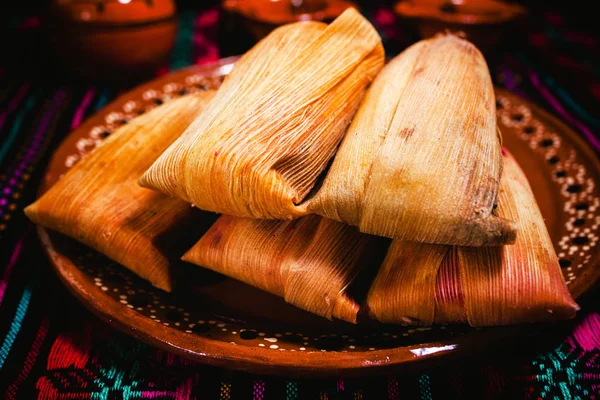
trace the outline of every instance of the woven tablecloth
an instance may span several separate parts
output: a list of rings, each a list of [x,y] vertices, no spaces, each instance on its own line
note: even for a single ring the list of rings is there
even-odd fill
[[[3,19],[0,64],[0,398],[101,399],[350,399],[464,398],[537,399],[600,399],[600,311],[598,291],[587,297],[577,318],[568,324],[566,331],[553,332],[524,346],[509,347],[494,355],[449,361],[424,369],[403,371],[394,375],[346,379],[319,380],[270,377],[228,371],[198,364],[143,344],[105,324],[88,312],[61,285],[44,255],[33,225],[24,217],[23,208],[34,200],[39,183],[53,151],[67,134],[109,101],[131,87],[106,87],[65,82],[36,66],[38,49],[43,45],[39,14],[16,18],[4,15]],[[580,134],[598,153],[600,144],[594,133],[600,132],[600,48],[598,38],[575,29],[577,22],[556,12],[544,11],[530,16],[519,28],[520,41],[497,51],[489,64],[496,84],[504,86],[536,103],[560,118]],[[189,65],[214,61],[224,55],[218,44],[219,9],[211,8],[198,11],[179,12],[179,32],[171,64],[156,72],[160,74]],[[382,36],[389,56],[402,49],[414,39],[405,32],[389,8],[372,6],[364,12],[374,23]]]

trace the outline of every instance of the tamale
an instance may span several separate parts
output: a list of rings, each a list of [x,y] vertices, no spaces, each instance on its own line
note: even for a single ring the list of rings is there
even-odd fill
[[[128,268],[157,287],[170,292],[172,286],[169,267],[173,257],[167,255],[181,239],[184,232],[181,228],[182,224],[197,221],[201,213],[179,199],[174,199],[138,186],[137,181],[154,160],[173,142],[202,111],[215,92],[204,92],[186,96],[168,103],[132,120],[112,133],[101,145],[86,156],[35,202],[25,209],[25,213],[33,222],[69,236],[93,248]]]
[[[505,325],[539,321],[552,321],[572,318],[579,308],[570,295],[560,270],[557,257],[540,211],[526,177],[512,156],[506,153],[499,197],[498,215],[502,217],[517,221],[518,234],[514,245],[475,248],[429,244],[417,244],[394,240],[367,296],[367,306],[370,315],[381,322],[417,325],[430,325],[434,323],[467,323],[473,326]]]
[[[501,145],[497,129],[494,91],[488,68],[482,55],[471,43],[453,34],[443,34],[414,44],[385,66],[367,92],[318,192],[304,203],[311,212],[359,227],[361,232],[418,242],[473,246],[496,245],[513,242],[515,238],[515,224],[492,214],[497,197],[502,168]]]
[[[240,59],[201,118],[196,120],[187,130],[151,167],[142,177],[140,185],[189,201],[201,209],[242,217],[273,219],[287,219],[307,214],[306,208],[297,206],[307,195],[333,155],[368,85],[383,66],[384,53],[380,38],[374,28],[355,9],[348,9],[329,25],[318,22],[300,22],[277,28]]]
[[[348,287],[372,260],[372,254],[379,246],[380,238],[362,234],[350,226],[314,215],[288,221],[248,219],[224,215],[220,217],[204,236],[184,255],[183,260],[210,269],[284,298],[286,302],[313,313],[329,319],[335,318],[356,323],[359,306],[347,292]]]

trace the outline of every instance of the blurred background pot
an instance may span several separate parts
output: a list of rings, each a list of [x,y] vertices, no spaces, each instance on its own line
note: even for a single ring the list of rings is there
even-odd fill
[[[344,0],[224,0],[222,4],[223,9],[230,14],[237,16],[245,28],[253,37],[254,41],[260,40],[277,27],[292,22],[313,20],[316,21],[331,22],[345,10],[350,7],[357,7],[353,2]]]
[[[488,51],[499,42],[512,22],[526,14],[526,9],[518,5],[494,0],[402,0],[395,5],[395,11],[398,16],[406,20],[414,21],[421,37],[426,38],[446,30],[463,32],[467,38],[483,51]]]
[[[80,77],[103,80],[135,79],[135,75],[145,76],[162,64],[168,61],[176,39],[177,25],[173,0],[52,0],[51,7],[45,22],[52,48],[60,66]]]

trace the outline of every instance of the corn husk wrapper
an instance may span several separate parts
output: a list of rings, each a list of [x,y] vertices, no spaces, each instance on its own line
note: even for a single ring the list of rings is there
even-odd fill
[[[333,155],[368,85],[383,66],[384,54],[380,39],[374,28],[355,9],[349,9],[329,25],[316,22],[301,22],[279,27],[240,59],[201,118],[197,119],[180,139],[170,147],[142,177],[141,185],[189,201],[201,209],[242,217],[287,219],[306,214],[306,208],[297,206],[309,192]]]
[[[369,254],[378,238],[362,234],[350,226],[313,215],[289,221],[246,219],[222,215],[197,244],[184,255],[183,260],[215,271],[284,298],[286,302],[313,313],[329,319],[335,318],[355,323],[360,306],[346,293],[347,288],[369,261]]]
[[[177,99],[134,119],[113,133],[98,147],[77,164],[39,199],[24,210],[27,216],[35,223],[67,235],[93,248],[126,267],[159,288],[171,291],[171,282],[169,267],[172,257],[167,256],[182,237],[181,225],[194,222],[201,213],[184,202],[138,186],[137,181],[154,160],[173,142],[202,111],[215,92],[204,92]]]
[[[417,325],[430,325],[434,323],[468,323],[473,326],[507,325],[528,322],[558,320],[572,318],[578,309],[567,288],[559,266],[557,257],[543,219],[525,175],[511,156],[507,154],[504,165],[498,211],[501,217],[517,221],[518,234],[515,244],[495,247],[454,247],[431,244],[415,244],[394,240],[379,272],[372,285],[367,298],[367,304],[370,315],[380,321],[388,323],[403,323]]]
[[[474,246],[493,245],[514,242],[515,224],[491,214],[497,197],[502,168],[501,145],[496,125],[495,98],[489,71],[482,55],[472,44],[452,34],[446,34],[416,43],[385,66],[368,91],[338,151],[321,188],[305,205],[315,213],[359,227],[361,232],[419,242]]]

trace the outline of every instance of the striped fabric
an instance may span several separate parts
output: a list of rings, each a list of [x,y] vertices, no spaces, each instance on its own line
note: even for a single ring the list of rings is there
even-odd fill
[[[590,295],[577,319],[564,325],[564,330],[553,332],[524,346],[501,348],[499,353],[441,364],[425,370],[410,370],[396,375],[323,380],[276,378],[228,371],[200,365],[145,345],[115,330],[91,315],[62,286],[49,267],[34,230],[22,213],[23,207],[32,201],[52,151],[69,132],[127,88],[88,86],[54,86],[52,80],[35,70],[35,51],[41,31],[39,17],[10,20],[2,25],[2,36],[20,40],[9,58],[0,57],[0,398],[11,399],[257,399],[450,399],[600,399],[600,299],[597,293]],[[546,13],[524,23],[519,33],[524,39],[499,56],[490,66],[497,82],[541,105],[575,128],[596,152],[600,152],[598,102],[600,95],[600,47],[597,38],[571,30],[569,22],[558,14]],[[180,29],[171,66],[156,73],[161,74],[190,64],[214,61],[220,56],[217,43],[218,9],[180,13]],[[389,8],[374,7],[367,12],[384,38],[387,49],[400,50],[410,42],[411,36],[402,30]],[[24,69],[15,69],[13,65],[27,65]]]

